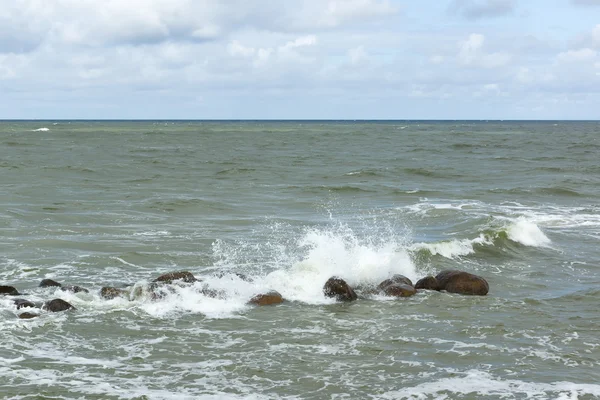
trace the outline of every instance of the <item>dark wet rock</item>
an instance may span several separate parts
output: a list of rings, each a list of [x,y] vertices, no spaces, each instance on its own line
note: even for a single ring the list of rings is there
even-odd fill
[[[73,306],[69,303],[61,299],[53,299],[53,300],[45,302],[43,306],[43,309],[53,312],[58,312],[65,311],[71,309],[75,310],[75,307]]]
[[[44,279],[40,282],[39,287],[60,287],[63,285],[51,279]]]
[[[325,284],[323,288],[323,292],[326,297],[335,298],[339,301],[353,301],[357,299],[357,296],[353,289],[342,279],[337,277],[331,277]]]
[[[17,309],[25,308],[29,307],[34,308],[37,306],[34,303],[28,300],[24,299],[15,299],[14,302],[15,306],[16,304]]]
[[[180,280],[187,283],[193,283],[197,281],[197,280],[193,274],[187,271],[179,271],[177,272],[173,272],[161,275],[152,282],[156,282],[173,283],[173,281],[178,281]]]
[[[412,287],[413,285],[412,281],[408,278],[404,276],[399,274],[396,274],[392,276],[392,277],[381,282],[378,287],[383,290],[385,287],[396,284],[402,284],[407,285]]]
[[[100,291],[100,296],[104,298],[105,299],[110,300],[119,297],[123,297],[128,298],[130,293],[126,290],[112,287],[102,287]]]
[[[428,276],[421,279],[416,283],[415,288],[419,290],[419,289],[426,290],[432,290],[436,291],[440,290],[439,288],[439,284],[436,278],[432,276]]]
[[[40,315],[33,313],[28,312],[24,312],[18,315],[20,316],[17,316],[21,319],[30,319],[38,317]]]
[[[11,286],[8,286],[0,285],[0,295],[19,295],[19,293],[17,289]]]
[[[489,284],[484,278],[463,271],[455,270],[447,270],[439,273],[436,277],[440,290],[445,290],[448,292],[469,295],[486,295],[489,290]]]
[[[417,292],[415,288],[411,285],[400,283],[392,284],[385,287],[381,289],[384,294],[388,296],[399,297],[409,297],[415,295]]]
[[[65,286],[61,286],[61,290],[67,292],[78,293],[83,292],[85,293],[89,293],[89,290],[75,285],[69,285]]]
[[[282,303],[284,300],[281,294],[276,291],[270,291],[264,294],[260,294],[253,297],[248,302],[255,305],[262,306],[278,304]]]

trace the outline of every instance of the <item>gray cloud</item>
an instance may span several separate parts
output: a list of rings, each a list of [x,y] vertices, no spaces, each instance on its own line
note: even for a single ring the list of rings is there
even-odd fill
[[[460,15],[468,19],[477,20],[475,19],[498,17],[509,15],[513,13],[515,9],[515,0],[454,0],[451,4],[449,11]]]

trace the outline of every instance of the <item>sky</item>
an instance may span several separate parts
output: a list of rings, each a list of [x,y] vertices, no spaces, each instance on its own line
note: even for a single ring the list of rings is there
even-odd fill
[[[0,0],[0,119],[594,119],[600,119],[600,0],[131,0]]]

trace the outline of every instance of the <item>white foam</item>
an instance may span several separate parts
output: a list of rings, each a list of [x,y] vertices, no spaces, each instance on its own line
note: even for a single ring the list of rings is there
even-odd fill
[[[541,230],[535,223],[525,219],[520,219],[508,225],[507,232],[508,238],[513,241],[520,243],[526,246],[539,247],[549,247],[551,241]]]
[[[34,132],[46,132],[50,130],[50,129],[46,127],[41,127],[43,128],[40,128],[32,130]]]
[[[413,250],[423,249],[428,249],[432,255],[440,255],[447,258],[452,259],[471,254],[475,252],[474,247],[475,244],[482,244],[491,245],[492,241],[483,234],[480,234],[476,239],[458,239],[435,243],[420,243],[412,246]]]
[[[580,384],[569,382],[539,383],[516,380],[506,380],[494,377],[487,372],[476,370],[470,370],[458,377],[444,378],[431,382],[424,383],[413,387],[405,387],[400,391],[395,391],[384,394],[382,398],[391,399],[403,398],[408,399],[447,398],[454,398],[458,395],[495,396],[508,399],[521,398],[533,398],[577,399],[583,395],[600,396],[600,385],[594,384]]]

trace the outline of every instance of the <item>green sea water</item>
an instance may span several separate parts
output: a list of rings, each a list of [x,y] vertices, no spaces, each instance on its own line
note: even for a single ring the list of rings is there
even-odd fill
[[[37,319],[21,320],[12,296],[0,297],[0,398],[21,399],[600,399],[600,164],[600,122],[329,121],[0,121],[0,285],[12,285],[34,303],[60,297],[74,305],[78,310],[55,314],[39,310]],[[398,272],[415,280],[448,269],[461,269],[483,276],[491,286],[485,298],[426,291],[401,299],[367,295],[348,305],[323,297],[322,286],[329,277],[338,275],[354,286],[376,284]],[[216,298],[204,295],[197,285],[176,288],[159,300],[143,296],[105,300],[98,295],[101,286],[143,287],[163,272],[188,270],[221,295]],[[287,301],[277,306],[257,307],[246,304],[252,296],[277,289]],[[89,293],[71,293],[37,286],[45,278],[89,289]]]

